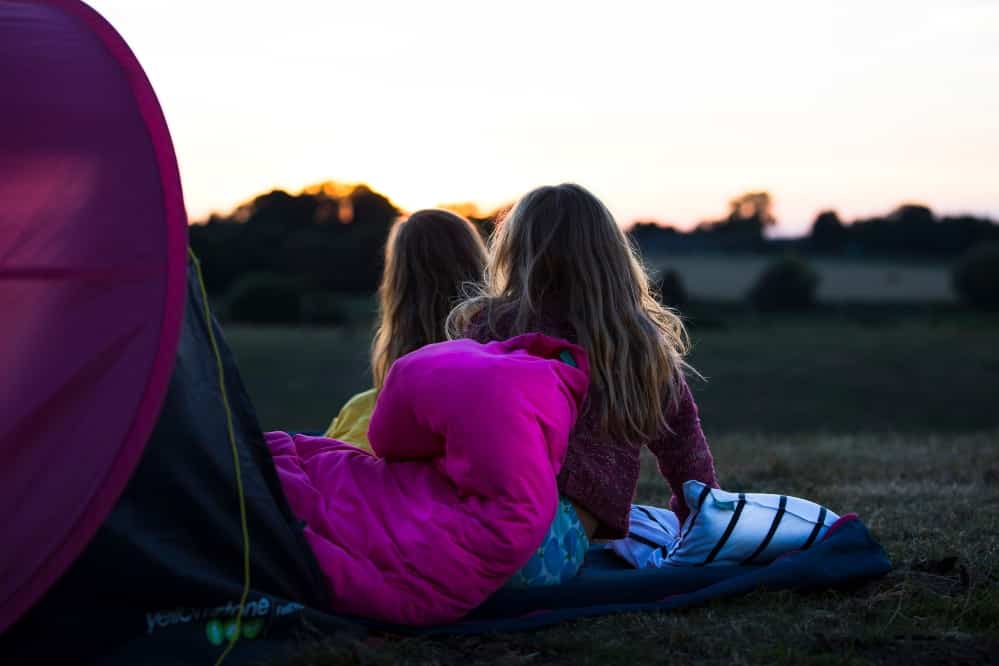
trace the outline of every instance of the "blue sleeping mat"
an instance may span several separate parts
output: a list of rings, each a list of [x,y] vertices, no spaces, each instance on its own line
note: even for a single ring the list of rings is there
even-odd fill
[[[369,627],[407,634],[469,634],[534,630],[571,619],[626,612],[672,610],[747,593],[759,588],[804,590],[836,587],[882,576],[891,570],[891,564],[884,549],[872,538],[864,524],[855,515],[846,515],[832,526],[826,536],[807,550],[790,553],[767,565],[684,567],[635,570],[610,551],[599,547],[592,547],[578,576],[562,585],[529,589],[502,589],[460,623],[426,628],[417,628],[366,622]]]

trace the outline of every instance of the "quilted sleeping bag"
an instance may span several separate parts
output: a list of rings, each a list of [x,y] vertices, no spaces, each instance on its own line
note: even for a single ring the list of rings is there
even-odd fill
[[[400,624],[429,625],[456,621],[488,598],[527,562],[548,530],[558,503],[556,476],[562,464],[569,435],[588,389],[588,368],[584,351],[568,343],[535,333],[487,344],[458,340],[429,345],[394,362],[373,412],[368,436],[376,456],[334,439],[271,431],[266,439],[292,510],[305,524],[305,534],[330,585],[334,611]],[[578,369],[557,359],[562,350],[571,352]]]

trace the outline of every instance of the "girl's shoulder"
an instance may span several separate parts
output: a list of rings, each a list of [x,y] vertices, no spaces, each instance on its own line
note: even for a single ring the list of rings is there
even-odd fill
[[[465,331],[465,337],[484,343],[513,337],[513,317],[508,313],[491,311],[489,307],[485,306],[470,316]]]
[[[371,412],[377,399],[378,392],[378,388],[370,388],[351,397],[343,406],[342,411],[350,413],[356,413]]]
[[[480,342],[488,342],[494,337],[491,333],[488,319],[485,309],[481,309],[470,316],[464,332],[465,337]]]
[[[375,387],[351,397],[330,424],[325,434],[326,437],[349,442],[367,450],[371,450],[367,439],[367,429],[377,398],[378,392]]]

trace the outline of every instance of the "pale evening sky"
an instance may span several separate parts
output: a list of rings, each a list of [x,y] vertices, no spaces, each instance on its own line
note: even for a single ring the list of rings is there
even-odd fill
[[[293,191],[325,179],[368,183],[405,209],[472,200],[486,208],[509,201],[536,185],[572,180],[587,186],[606,201],[622,224],[649,217],[685,226],[722,215],[729,198],[751,188],[772,192],[782,233],[804,232],[818,210],[835,206],[846,219],[888,211],[902,201],[924,202],[940,212],[999,215],[999,1],[681,2],[388,2],[91,0],[135,50],[157,92],[175,141],[190,217],[198,220],[276,186]]]

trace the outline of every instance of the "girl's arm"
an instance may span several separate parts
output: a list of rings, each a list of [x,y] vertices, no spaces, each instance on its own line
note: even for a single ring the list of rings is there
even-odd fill
[[[697,405],[685,380],[681,380],[680,393],[675,407],[671,409],[668,422],[672,432],[666,432],[649,443],[649,447],[658,460],[660,472],[667,481],[672,491],[669,507],[682,523],[689,513],[683,494],[683,483],[688,480],[698,480],[712,487],[718,487],[713,458],[701,426]]]

